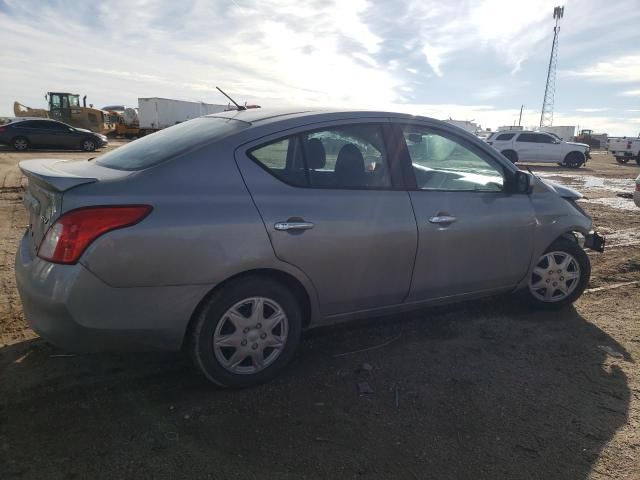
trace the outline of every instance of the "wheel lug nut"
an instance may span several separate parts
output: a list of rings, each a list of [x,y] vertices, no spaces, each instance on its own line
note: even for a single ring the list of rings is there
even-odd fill
[[[256,343],[254,343],[251,348],[255,350],[256,349],[258,348],[258,344]]]
[[[248,333],[250,329],[248,328],[244,328],[243,331],[244,333]]]
[[[563,281],[564,281],[564,277],[560,277],[560,280]]]
[[[550,279],[548,279],[547,278],[546,283],[550,283]]]
[[[266,333],[262,333],[260,336],[261,339],[265,339],[267,337]]]
[[[242,346],[246,346],[247,342],[247,340],[242,340],[241,343]]]
[[[258,329],[262,328],[261,322],[260,324],[259,322],[256,326],[257,330]]]
[[[557,282],[553,282],[553,286],[557,286]]]

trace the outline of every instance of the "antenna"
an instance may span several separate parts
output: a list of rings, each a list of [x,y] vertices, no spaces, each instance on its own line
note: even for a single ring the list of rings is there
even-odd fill
[[[227,98],[236,106],[238,111],[245,110],[246,110],[246,107],[240,105],[228,95],[220,88],[217,85],[216,88],[219,91]]]
[[[558,24],[564,13],[564,6],[556,6],[553,13],[553,17],[555,21],[553,42],[550,57],[548,69],[547,78],[540,121],[540,127],[547,126],[552,126],[553,122],[553,115],[555,88],[557,59],[558,39],[560,28]]]

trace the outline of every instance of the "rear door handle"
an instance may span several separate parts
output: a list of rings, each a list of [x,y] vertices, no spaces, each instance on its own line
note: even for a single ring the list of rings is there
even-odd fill
[[[430,217],[429,222],[433,224],[450,224],[456,221],[457,219],[458,218],[452,216],[446,215],[437,215],[439,216]]]
[[[314,224],[310,222],[299,221],[301,222],[277,222],[274,226],[275,229],[279,231],[305,230],[313,229]]]

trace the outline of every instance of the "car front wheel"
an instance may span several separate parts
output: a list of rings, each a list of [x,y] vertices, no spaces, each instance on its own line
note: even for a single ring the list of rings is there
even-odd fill
[[[269,381],[279,373],[293,357],[301,336],[302,314],[298,299],[283,285],[270,279],[259,277],[249,277],[236,280],[214,293],[204,304],[197,315],[191,337],[191,354],[197,366],[209,380],[220,386],[236,388],[247,387]]]
[[[577,242],[566,238],[562,238],[555,241],[538,260],[531,273],[525,294],[533,304],[543,307],[561,307],[572,303],[583,293],[589,282],[591,268],[589,259],[587,255]]]
[[[96,150],[96,144],[95,140],[91,139],[84,139],[82,143],[81,147],[83,151],[92,152]]]
[[[582,166],[585,162],[585,158],[581,153],[577,152],[570,152],[565,159],[565,164],[570,168],[578,168]]]

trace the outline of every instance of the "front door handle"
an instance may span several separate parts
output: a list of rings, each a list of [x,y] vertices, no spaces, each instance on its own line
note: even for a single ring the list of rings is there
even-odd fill
[[[450,224],[456,221],[457,219],[458,218],[452,216],[446,215],[437,215],[439,216],[430,217],[429,222],[433,224]]]
[[[292,222],[286,221],[288,222],[277,222],[274,226],[275,230],[281,231],[304,230],[308,230],[313,228],[314,224],[310,222],[300,221],[296,221]]]

